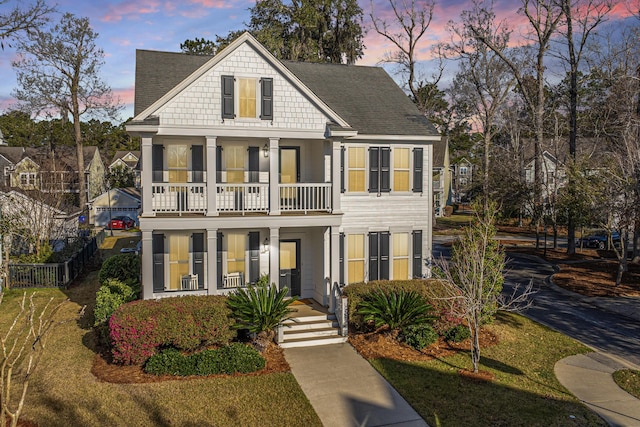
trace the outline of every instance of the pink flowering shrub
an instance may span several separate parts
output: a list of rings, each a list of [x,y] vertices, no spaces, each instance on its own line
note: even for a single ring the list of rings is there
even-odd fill
[[[144,363],[147,359],[158,352],[160,348],[174,347],[180,350],[192,351],[202,346],[227,344],[237,335],[232,326],[235,322],[232,317],[224,296],[186,296],[156,300],[136,301],[122,305],[114,312],[109,321],[109,332],[114,362],[127,365]]]

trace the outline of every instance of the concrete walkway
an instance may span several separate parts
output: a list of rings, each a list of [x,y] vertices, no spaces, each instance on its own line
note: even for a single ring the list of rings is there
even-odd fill
[[[286,348],[284,354],[297,381],[308,398],[325,427],[348,427],[352,426],[363,427],[385,426],[412,427],[428,427],[427,423],[415,411],[377,371],[347,343],[311,347],[293,348]]]
[[[559,381],[587,406],[599,415],[612,426],[628,427],[640,426],[640,401],[623,390],[615,383],[612,377],[613,372],[628,367],[600,353],[593,353],[571,356],[557,362],[555,366],[555,374]]]

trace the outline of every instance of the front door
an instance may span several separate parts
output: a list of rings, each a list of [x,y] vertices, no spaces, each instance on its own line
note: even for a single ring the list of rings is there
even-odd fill
[[[286,210],[296,209],[298,197],[297,192],[297,188],[294,184],[299,182],[299,147],[282,147],[280,150],[280,184],[292,184],[289,186],[282,186],[280,192],[280,196],[282,207]]]
[[[300,242],[299,238],[294,240],[280,240],[280,286],[282,289],[285,285],[289,290],[288,296],[301,296],[301,290],[300,257]]]

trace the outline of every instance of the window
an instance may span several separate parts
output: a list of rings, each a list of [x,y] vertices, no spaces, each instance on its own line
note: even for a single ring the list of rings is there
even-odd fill
[[[189,236],[185,235],[181,235],[169,234],[169,280],[167,284],[167,290],[178,290],[182,289],[182,277],[189,274]]]
[[[394,178],[393,191],[409,191],[410,187],[410,165],[409,161],[410,155],[409,148],[394,148]]]
[[[245,271],[245,258],[246,234],[237,234],[231,233],[227,235],[227,274],[232,273],[242,273],[243,278]]]
[[[460,169],[460,174],[463,175],[467,175],[467,167],[465,166],[461,166]]]
[[[256,118],[256,79],[252,78],[238,78],[239,92],[239,118]]]
[[[364,281],[365,255],[364,252],[364,234],[351,234],[347,236],[348,256],[348,283],[356,283]]]
[[[393,233],[393,280],[407,280],[409,277],[409,233]]]
[[[187,166],[187,154],[188,152],[187,145],[179,144],[181,145],[168,145],[168,158],[167,158],[169,178],[169,182],[174,183],[186,183],[188,171]]]
[[[225,155],[227,178],[226,183],[243,183],[244,181],[245,153],[247,149],[242,146],[229,146],[225,148]]]
[[[365,147],[349,147],[348,152],[348,191],[353,192],[365,192]]]
[[[221,78],[221,113],[222,119],[232,119],[236,118],[236,107],[238,110],[238,118],[259,118],[263,120],[273,120],[273,78],[261,78],[258,85],[258,79],[254,78],[234,78],[234,76],[223,75]]]
[[[20,173],[20,180],[21,186],[31,186],[36,184],[36,174],[34,173]]]

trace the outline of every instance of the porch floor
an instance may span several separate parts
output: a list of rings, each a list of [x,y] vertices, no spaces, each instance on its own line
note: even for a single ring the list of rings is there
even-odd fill
[[[329,313],[327,307],[324,307],[314,300],[310,299],[303,299],[295,302],[291,305],[289,307],[295,311],[291,313],[291,317],[295,318],[299,317],[316,316],[325,316]]]

